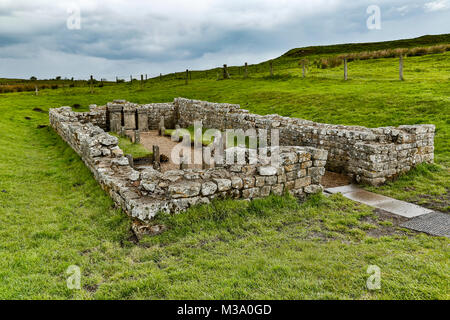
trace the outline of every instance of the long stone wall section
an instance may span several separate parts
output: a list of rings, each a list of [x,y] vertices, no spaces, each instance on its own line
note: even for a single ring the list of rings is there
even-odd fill
[[[191,169],[162,172],[149,168],[138,170],[132,168],[118,145],[118,139],[105,132],[101,127],[89,121],[109,127],[116,121],[133,123],[132,119],[126,120],[125,115],[128,110],[122,107],[133,107],[125,102],[116,103],[105,107],[91,106],[91,111],[82,113],[73,112],[69,106],[49,110],[50,124],[59,135],[76,151],[105,191],[109,194],[116,204],[131,216],[144,221],[151,220],[158,212],[175,213],[183,211],[193,205],[207,203],[216,198],[254,199],[274,194],[280,195],[286,191],[299,197],[322,191],[320,182],[325,170],[324,166],[327,158],[327,151],[311,147],[287,146],[279,147],[280,160],[279,165],[273,166],[264,158],[258,158],[256,164],[226,164],[222,167],[207,169]],[[119,104],[122,108],[119,116],[111,116],[107,111],[111,106],[115,113]],[[170,111],[175,107],[173,106],[159,113],[170,115]],[[135,118],[134,125],[138,125],[140,118]],[[267,151],[274,152],[274,146]],[[228,148],[226,152],[237,151]],[[109,123],[104,123],[105,119],[109,119]]]
[[[238,105],[208,102],[178,98],[173,102],[177,113],[176,117],[181,127],[193,125],[194,121],[201,119],[204,127],[213,128],[221,130],[230,129],[244,129],[255,128],[280,130],[280,145],[303,146],[309,146],[328,150],[327,169],[332,171],[345,173],[350,176],[356,181],[373,185],[379,185],[404,173],[420,163],[431,163],[434,159],[434,142],[435,126],[430,124],[420,125],[404,125],[396,127],[367,128],[359,126],[350,126],[323,124],[301,119],[270,115],[263,116],[250,113]]]

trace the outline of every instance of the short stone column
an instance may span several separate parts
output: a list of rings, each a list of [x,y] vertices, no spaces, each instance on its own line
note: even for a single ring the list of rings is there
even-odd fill
[[[155,145],[152,146],[153,156],[153,168],[156,170],[160,170],[161,165],[160,164],[160,155],[159,146]]]
[[[109,130],[112,132],[120,133],[121,132],[122,122],[122,106],[118,105],[109,105],[107,108],[109,115]]]
[[[126,106],[123,108],[124,116],[124,125],[126,130],[135,130],[136,128],[136,111],[135,107],[132,107]]]
[[[145,109],[137,109],[138,123],[138,128],[141,132],[145,132],[149,130],[148,121],[148,111]]]

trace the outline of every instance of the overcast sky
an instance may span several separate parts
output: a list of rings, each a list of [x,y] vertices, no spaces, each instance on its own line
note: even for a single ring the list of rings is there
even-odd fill
[[[245,62],[256,63],[279,56],[290,49],[303,46],[355,42],[364,42],[390,40],[415,37],[427,34],[450,33],[450,0],[419,1],[415,0],[366,1],[324,0],[167,0],[88,1],[41,0],[0,0],[0,77],[43,78],[66,77],[87,78],[92,74],[96,78],[114,79],[116,75],[124,79],[132,75],[147,74],[153,76],[188,69],[203,69],[215,67],[223,64],[240,65]],[[371,4],[380,7],[380,29],[368,29],[367,20],[372,13],[367,13],[367,9]]]

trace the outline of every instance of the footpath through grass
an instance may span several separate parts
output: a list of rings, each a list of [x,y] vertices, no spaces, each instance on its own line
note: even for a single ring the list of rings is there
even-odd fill
[[[213,298],[217,299],[264,298],[297,299],[305,298],[394,299],[449,299],[449,240],[410,232],[396,227],[395,222],[380,218],[367,207],[356,204],[337,195],[330,198],[315,196],[302,205],[290,197],[271,197],[249,203],[241,201],[218,201],[209,206],[197,207],[184,214],[158,218],[170,228],[167,232],[134,244],[130,239],[130,221],[101,189],[80,159],[50,128],[37,128],[48,123],[48,108],[79,103],[85,111],[90,103],[103,104],[114,99],[125,99],[139,103],[172,101],[177,96],[220,102],[240,103],[242,107],[261,114],[276,113],[329,123],[355,124],[373,127],[404,124],[431,123],[437,125],[435,165],[422,166],[399,180],[375,191],[448,211],[449,169],[449,114],[450,90],[448,74],[449,53],[405,59],[405,82],[385,79],[387,73],[395,74],[395,67],[384,59],[377,70],[375,61],[362,61],[349,64],[349,74],[371,70],[373,79],[353,79],[346,82],[339,79],[339,68],[312,73],[305,80],[298,77],[300,70],[293,69],[272,79],[261,77],[223,81],[195,80],[184,86],[184,81],[148,81],[142,90],[136,85],[124,84],[99,88],[90,96],[88,88],[70,88],[40,91],[39,97],[27,92],[0,94],[0,298],[61,298],[117,298],[122,299]],[[382,290],[370,291],[365,288],[367,266],[374,264],[381,268]],[[67,290],[65,271],[69,265],[79,265],[82,273],[82,290]],[[40,107],[44,112],[32,111]]]

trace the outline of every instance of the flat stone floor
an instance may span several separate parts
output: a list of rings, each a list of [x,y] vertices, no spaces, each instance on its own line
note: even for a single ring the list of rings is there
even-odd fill
[[[370,192],[366,191],[355,185],[352,184],[343,186],[331,188],[326,188],[325,192],[329,194],[342,193],[343,196],[347,198],[387,212],[391,214],[403,217],[408,219],[408,221],[404,222],[401,226],[414,230],[427,233],[433,235],[450,237],[450,215],[448,214],[438,212],[413,204]]]

